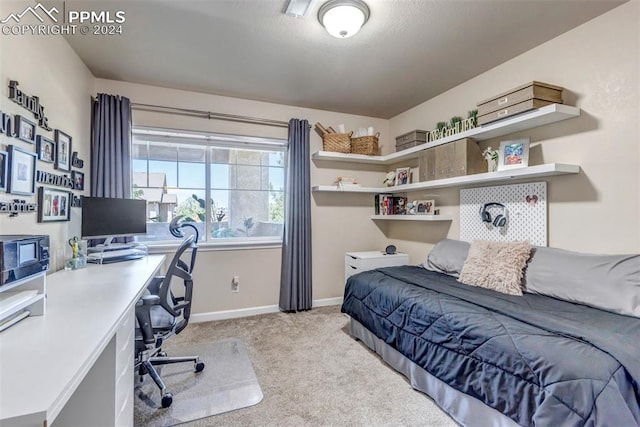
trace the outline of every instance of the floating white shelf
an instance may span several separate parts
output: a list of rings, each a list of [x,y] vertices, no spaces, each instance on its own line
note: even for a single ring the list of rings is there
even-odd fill
[[[380,188],[372,187],[361,187],[341,188],[334,185],[325,185],[323,186],[313,186],[312,189],[313,192],[327,192],[350,193],[379,193],[384,192]],[[389,188],[394,188],[392,187],[386,187]]]
[[[428,143],[398,152],[382,156],[373,156],[353,154],[347,154],[324,151],[319,151],[312,154],[312,160],[318,160],[385,165],[393,164],[408,160],[417,158],[420,152],[426,149],[464,138],[472,138],[477,141],[481,141],[569,119],[579,117],[581,112],[580,108],[559,104],[552,104],[533,111],[521,114],[514,117],[498,121]]]
[[[371,218],[373,220],[392,220],[415,221],[452,221],[453,217],[446,215],[372,215]]]
[[[571,164],[553,163],[548,164],[537,165],[524,168],[476,174],[444,179],[421,182],[398,186],[373,188],[374,187],[361,187],[357,188],[341,189],[335,186],[316,186],[312,187],[312,191],[317,192],[340,192],[349,193],[353,192],[372,193],[397,193],[414,191],[428,189],[451,187],[457,187],[476,184],[505,182],[514,179],[529,179],[569,174],[576,174],[580,172],[580,166]]]

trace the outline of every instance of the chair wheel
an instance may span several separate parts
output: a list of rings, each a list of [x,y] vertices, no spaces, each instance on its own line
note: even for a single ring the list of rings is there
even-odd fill
[[[163,408],[167,408],[171,406],[172,405],[173,397],[171,393],[168,393],[163,396],[162,397],[161,404]]]
[[[206,365],[202,362],[198,362],[195,366],[195,372],[200,372],[204,370],[205,366]]]
[[[167,353],[163,351],[159,352],[157,354],[158,357],[167,357]]]

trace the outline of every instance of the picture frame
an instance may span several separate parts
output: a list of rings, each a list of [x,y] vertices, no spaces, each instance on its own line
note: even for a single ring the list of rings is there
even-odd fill
[[[397,168],[396,171],[396,178],[395,185],[404,185],[409,184],[410,176],[410,168],[408,167],[405,167],[401,168]]]
[[[8,165],[7,192],[12,194],[25,195],[31,195],[35,194],[35,187],[37,167],[36,163],[37,159],[36,153],[27,151],[19,147],[13,145],[9,145],[8,150]]]
[[[69,221],[70,219],[70,212],[72,197],[73,199],[72,193],[61,190],[45,187],[39,187],[38,192],[38,223]]]
[[[74,188],[75,190],[84,191],[84,180],[85,174],[82,172],[76,171],[72,171],[71,174],[72,179],[74,183]]]
[[[5,151],[0,151],[0,191],[7,192],[8,162],[8,153]]]
[[[31,121],[20,115],[15,115],[15,124],[16,136],[21,140],[35,145],[36,141],[37,127],[35,123]]]
[[[501,141],[499,150],[498,171],[528,167],[529,159],[529,154],[530,138],[524,138],[522,139]]]
[[[52,140],[41,135],[37,135],[37,141],[36,149],[38,156],[38,160],[49,163],[53,163],[55,159],[55,142]]]
[[[71,169],[71,155],[72,137],[56,128],[55,133],[56,152],[55,159],[54,168],[59,170],[70,171]]]
[[[428,200],[418,200],[414,202],[415,206],[415,215],[435,215],[435,200],[430,199]]]

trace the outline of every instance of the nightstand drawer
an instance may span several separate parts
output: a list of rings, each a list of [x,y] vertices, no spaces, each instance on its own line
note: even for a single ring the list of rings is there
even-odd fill
[[[345,254],[345,280],[351,276],[360,272],[383,267],[405,265],[409,264],[409,258],[407,254],[401,253],[390,255],[385,254],[379,251],[369,251],[367,252],[350,252]]]

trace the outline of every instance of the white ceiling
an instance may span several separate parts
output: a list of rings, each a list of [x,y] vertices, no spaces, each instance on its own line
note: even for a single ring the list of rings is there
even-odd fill
[[[344,40],[331,37],[317,20],[317,11],[325,0],[316,0],[309,16],[302,19],[287,17],[283,12],[288,0],[220,0],[200,1],[178,0],[128,1],[94,0],[89,1],[67,0],[66,9],[125,11],[124,35],[118,36],[68,35],[67,40],[96,77],[126,81],[340,112],[390,118],[583,23],[623,3],[619,0],[366,0],[372,16],[356,36]]]

